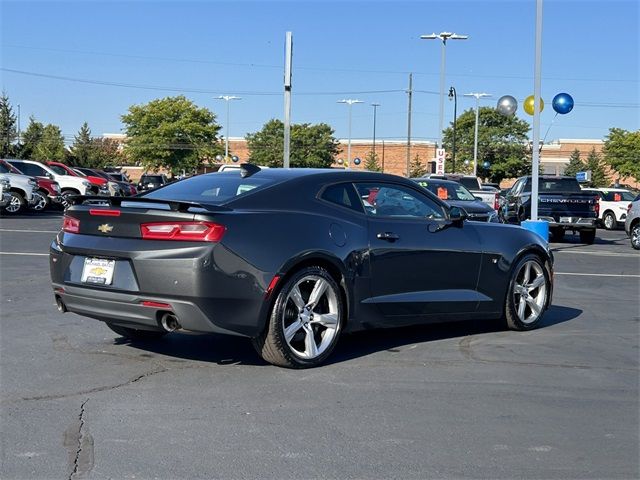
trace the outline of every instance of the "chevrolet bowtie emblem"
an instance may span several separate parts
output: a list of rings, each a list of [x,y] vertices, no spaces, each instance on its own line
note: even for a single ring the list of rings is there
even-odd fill
[[[108,233],[112,231],[114,227],[108,224],[103,224],[98,227],[98,230],[103,233]]]

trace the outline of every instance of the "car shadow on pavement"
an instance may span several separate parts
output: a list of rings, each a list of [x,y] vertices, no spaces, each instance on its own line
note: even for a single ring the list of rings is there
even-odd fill
[[[404,347],[419,343],[432,342],[447,339],[506,331],[505,323],[500,320],[474,320],[472,321],[465,321],[414,326],[382,330],[374,330],[345,335],[341,340],[336,350],[328,360],[328,363],[334,363],[341,362],[382,351],[397,353]],[[583,310],[561,306],[551,306],[545,315],[538,329],[549,327],[575,319],[581,314]],[[516,336],[519,332],[513,332]]]
[[[26,211],[22,213],[10,215],[10,214],[3,213],[0,215],[0,219],[22,219],[45,218],[60,218],[63,214],[63,210],[49,210],[42,212],[30,211]]]
[[[409,345],[480,334],[499,332],[505,330],[504,323],[496,319],[482,321],[466,321],[364,331],[343,335],[326,364],[335,364],[383,351],[398,352],[404,347]],[[245,365],[264,366],[269,364],[262,360],[252,347],[248,338],[211,334],[173,333],[158,341],[152,342],[132,341],[122,338],[115,339],[114,343],[118,345],[128,345],[139,350],[174,358],[176,362],[198,361],[223,365]],[[545,315],[539,328],[545,328],[572,320],[581,314],[582,310],[561,306],[552,306]]]

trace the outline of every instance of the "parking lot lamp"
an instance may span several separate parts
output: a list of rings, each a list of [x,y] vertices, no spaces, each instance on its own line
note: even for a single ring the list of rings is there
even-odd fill
[[[442,148],[442,134],[443,128],[445,85],[446,52],[446,44],[448,40],[464,40],[468,39],[468,35],[460,35],[449,32],[442,32],[438,34],[433,33],[428,35],[421,35],[419,38],[433,40],[438,39],[442,41],[441,54],[440,79],[440,95],[439,118],[439,130],[438,135],[439,143],[439,147]]]
[[[351,136],[352,114],[352,105],[358,103],[364,103],[360,100],[354,99],[344,99],[337,102],[338,103],[343,103],[348,105],[348,145],[347,158],[347,162],[346,169],[350,168],[351,162]]]
[[[474,146],[474,152],[473,175],[477,177],[477,159],[478,137],[479,111],[479,102],[480,98],[491,97],[491,94],[483,93],[468,93],[463,96],[470,97],[476,97],[476,110],[475,123]]]
[[[224,95],[217,97],[217,99],[226,101],[226,123],[225,146],[225,163],[228,159],[229,147],[228,141],[229,143],[229,110],[230,112],[229,104],[231,100],[241,100],[241,97],[229,95]]]
[[[377,103],[372,103],[371,106],[373,106],[373,134],[372,149],[374,157],[375,158],[376,137],[376,121],[377,107],[381,105]]]

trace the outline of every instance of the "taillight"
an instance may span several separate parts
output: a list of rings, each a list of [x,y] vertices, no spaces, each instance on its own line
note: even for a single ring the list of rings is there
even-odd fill
[[[594,209],[596,216],[599,216],[600,208],[600,199],[597,195],[596,197],[594,197],[595,202]]]
[[[632,208],[632,203],[629,203],[627,209],[627,214],[629,214]]]
[[[63,223],[62,227],[63,231],[70,233],[79,233],[80,221],[76,218],[65,215],[63,217]]]
[[[499,194],[497,193],[495,193],[494,198],[494,207],[493,205],[494,210],[498,211],[500,207],[499,200]]]
[[[164,222],[160,223],[145,223],[140,225],[142,239],[161,240],[194,241],[220,242],[225,232],[226,227],[222,225],[210,222]]]

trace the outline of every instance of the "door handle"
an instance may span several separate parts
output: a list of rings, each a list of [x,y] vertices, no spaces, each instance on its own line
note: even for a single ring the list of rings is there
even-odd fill
[[[376,235],[377,238],[382,240],[393,241],[398,240],[400,237],[396,234],[392,232],[381,232]]]

